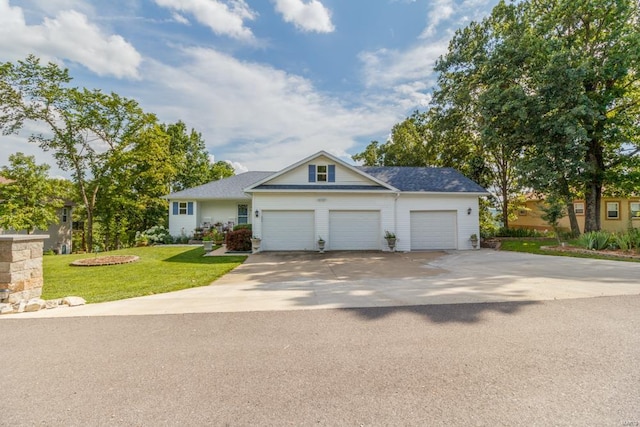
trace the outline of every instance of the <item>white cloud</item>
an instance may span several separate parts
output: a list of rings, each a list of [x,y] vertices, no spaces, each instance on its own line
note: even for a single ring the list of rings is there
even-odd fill
[[[168,8],[193,15],[196,20],[202,24],[208,26],[214,33],[227,36],[241,40],[250,41],[254,39],[253,32],[243,24],[245,20],[253,20],[257,14],[242,0],[229,0],[225,2],[217,0],[154,0],[159,6]]]
[[[119,78],[126,77],[138,77],[137,70],[142,58],[136,49],[119,35],[106,35],[99,27],[88,21],[86,15],[73,10],[59,11],[54,18],[45,17],[41,25],[27,25],[21,8],[10,6],[8,0],[0,0],[0,50],[4,59],[12,60],[24,58],[26,52],[31,52],[44,59],[59,58],[78,62],[100,76],[111,75]]]
[[[450,18],[456,10],[455,5],[453,0],[436,0],[431,2],[430,3],[431,7],[427,16],[428,20],[427,26],[424,30],[420,37],[422,38],[426,38],[434,34],[437,27],[441,22]]]
[[[300,31],[326,33],[334,31],[334,27],[331,21],[331,15],[329,10],[318,0],[312,0],[305,2],[302,0],[275,0],[275,9],[282,15],[284,20],[294,24]]]
[[[190,23],[188,19],[182,15],[176,12],[175,11],[172,15],[173,20],[177,22],[185,25],[189,25]]]
[[[144,74],[159,85],[142,96],[149,103],[144,108],[157,113],[161,120],[167,122],[181,119],[202,133],[206,144],[218,159],[231,160],[253,170],[277,170],[323,148],[346,159],[348,150],[357,144],[356,140],[385,132],[399,119],[398,114],[405,114],[387,100],[382,102],[360,103],[371,107],[347,108],[341,101],[318,92],[309,80],[263,64],[243,61],[213,50],[201,48],[190,48],[185,50],[186,57],[177,68],[156,62],[149,62]]]
[[[422,41],[411,48],[404,51],[381,49],[374,52],[363,52],[358,55],[363,64],[365,83],[369,87],[385,87],[404,86],[403,91],[408,84],[418,89],[425,89],[427,83],[433,80],[433,68],[438,58],[446,52],[449,44],[448,39],[444,38],[437,41]]]

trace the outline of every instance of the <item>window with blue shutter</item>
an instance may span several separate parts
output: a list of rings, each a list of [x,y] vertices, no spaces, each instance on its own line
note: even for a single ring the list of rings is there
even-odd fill
[[[314,165],[310,165],[308,166],[309,182],[316,182],[316,166]]]
[[[328,165],[328,182],[335,182],[335,165]]]
[[[193,202],[188,202],[187,209],[187,215],[193,215]]]
[[[179,213],[179,203],[177,202],[173,202],[173,215],[178,215]]]

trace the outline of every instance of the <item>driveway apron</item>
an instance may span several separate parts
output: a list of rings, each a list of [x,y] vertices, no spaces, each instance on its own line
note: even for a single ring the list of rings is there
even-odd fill
[[[528,301],[640,294],[640,263],[536,255],[488,250],[469,251],[390,253],[377,252],[279,253],[262,253],[251,255],[246,262],[209,286],[112,302],[4,316],[0,318],[132,315],[182,313],[233,312],[392,306],[513,301]]]

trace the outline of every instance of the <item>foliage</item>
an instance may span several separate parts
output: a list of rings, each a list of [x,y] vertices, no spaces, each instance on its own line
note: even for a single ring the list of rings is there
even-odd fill
[[[13,229],[17,231],[24,230],[30,234],[36,230],[47,230],[50,224],[57,224],[59,220],[58,210],[64,206],[65,199],[70,199],[71,193],[65,183],[60,180],[56,180],[48,178],[49,165],[37,165],[33,156],[27,156],[21,153],[9,155],[9,166],[3,166],[1,170],[0,175],[11,181],[6,184],[0,184],[0,228]]]
[[[578,240],[578,245],[591,250],[619,249],[625,251],[636,250],[634,251],[640,252],[640,229],[634,229],[632,228],[623,232],[612,233],[605,231],[597,231],[584,233]]]
[[[391,232],[387,230],[385,230],[385,234],[384,235],[385,239],[396,238],[396,237],[395,233]]]
[[[544,250],[540,248],[543,246],[549,246],[555,244],[555,240],[548,239],[544,240],[540,239],[532,240],[521,239],[523,240],[503,240],[501,246],[501,250],[518,252],[522,252],[534,254],[571,257],[579,258],[600,259],[612,260],[611,256],[604,255],[598,252],[590,253],[586,253],[556,250]],[[640,262],[639,260],[631,258],[615,258],[616,260],[628,262]]]
[[[233,227],[233,231],[242,230],[252,230],[252,224],[238,224]]]
[[[136,243],[159,244],[169,244],[173,243],[174,238],[170,235],[169,230],[162,226],[154,226],[142,232],[137,232],[135,238]]]
[[[188,288],[208,285],[243,262],[247,257],[241,256],[205,257],[202,247],[166,246],[156,246],[141,248],[133,248],[110,252],[100,255],[137,255],[141,259],[136,263],[99,267],[75,267],[68,265],[71,261],[88,257],[85,255],[68,255],[43,258],[44,281],[43,298],[50,299],[73,295],[81,296],[91,303],[101,302],[174,291]]]
[[[539,231],[534,229],[516,228],[508,228],[502,227],[498,229],[494,237],[505,237],[528,238],[532,238],[549,237],[548,233],[542,233]]]
[[[61,169],[70,173],[82,203],[77,211],[82,213],[85,226],[85,250],[96,245],[107,248],[118,248],[133,243],[136,231],[144,230],[156,224],[166,225],[168,208],[167,200],[159,198],[174,189],[181,189],[233,175],[233,168],[226,162],[212,163],[201,136],[192,129],[189,135],[182,121],[172,125],[159,125],[155,116],[144,112],[136,102],[113,93],[107,94],[94,90],[72,87],[68,71],[52,63],[43,66],[35,56],[28,56],[24,61],[0,64],[0,127],[5,135],[19,131],[26,121],[42,122],[50,132],[32,134],[28,139],[53,155]]]
[[[611,236],[609,232],[603,231],[593,231],[591,232],[587,232],[581,235],[578,240],[578,245],[590,250],[603,250],[608,248]]]
[[[176,169],[170,183],[171,191],[179,191],[197,186],[211,181],[225,178],[234,175],[234,171],[229,163],[222,161],[211,163],[202,135],[193,129],[188,133],[186,123],[179,121],[174,124],[165,124],[161,126],[162,132],[168,136],[168,148],[171,159],[170,163]]]
[[[252,235],[251,230],[245,228],[227,232],[227,239],[226,241],[227,249],[231,251],[250,251],[252,247],[251,241]]]
[[[551,196],[545,200],[545,201],[541,206],[542,213],[541,218],[549,224],[552,228],[555,234],[559,244],[561,243],[560,239],[559,226],[559,222],[566,214],[564,203],[556,197]]]

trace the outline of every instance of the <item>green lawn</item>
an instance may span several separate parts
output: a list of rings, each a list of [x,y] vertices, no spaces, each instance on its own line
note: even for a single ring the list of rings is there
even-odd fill
[[[539,249],[543,246],[557,246],[558,244],[556,239],[506,239],[501,242],[500,250],[522,252],[536,254],[562,256],[596,259],[603,259],[624,261],[631,262],[640,262],[638,259],[634,259],[610,256],[593,253],[594,254],[563,251],[545,250]],[[576,241],[569,241],[568,244],[575,245]]]
[[[207,285],[228,272],[245,261],[246,256],[236,256],[204,257],[203,247],[169,245],[126,249],[104,253],[98,255],[136,255],[140,257],[139,261],[129,264],[93,267],[76,267],[68,265],[76,259],[96,257],[94,254],[45,256],[43,262],[44,276],[43,299],[53,299],[68,296],[80,296],[90,303],[118,300],[132,297],[148,295]]]

